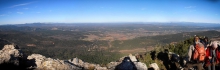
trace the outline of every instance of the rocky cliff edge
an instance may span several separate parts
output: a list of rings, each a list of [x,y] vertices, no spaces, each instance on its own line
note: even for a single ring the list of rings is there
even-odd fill
[[[94,64],[82,61],[81,59],[75,58],[67,60],[61,60],[57,59],[47,58],[44,56],[40,54],[34,54],[27,56],[23,54],[23,53],[19,47],[15,45],[5,45],[1,51],[0,49],[0,68],[3,68],[9,70],[13,69],[20,70],[147,70],[147,68],[146,64],[142,63],[137,61],[136,57],[131,55],[124,57],[122,57],[119,61],[115,62],[111,62],[106,65],[108,66],[102,67],[98,64]]]

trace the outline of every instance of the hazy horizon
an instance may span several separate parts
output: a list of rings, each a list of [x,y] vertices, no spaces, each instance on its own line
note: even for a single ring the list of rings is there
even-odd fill
[[[0,3],[0,23],[1,25],[8,24],[16,24],[35,23],[39,23],[37,22],[44,23],[121,23],[128,22],[126,23],[140,22],[144,23],[149,22],[162,22],[160,23],[169,22],[183,22],[206,23],[220,23],[220,1],[216,0],[52,0],[54,1],[48,0],[1,0]]]
[[[35,22],[31,23],[24,23],[10,24],[0,24],[1,25],[18,25],[22,24],[20,25],[27,24],[37,24],[35,23],[40,24],[187,24],[191,23],[198,24],[220,24],[220,23],[212,23],[198,22],[76,22],[72,23],[66,22]]]

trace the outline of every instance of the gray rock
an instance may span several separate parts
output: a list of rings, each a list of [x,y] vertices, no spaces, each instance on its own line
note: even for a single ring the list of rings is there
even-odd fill
[[[16,65],[19,65],[19,59],[23,58],[23,54],[20,52],[20,48],[19,50],[18,47],[14,45],[5,45],[3,49],[1,50],[0,51],[0,64],[5,63],[12,63]]]
[[[94,70],[108,70],[107,67],[102,67],[98,65],[97,65]]]
[[[146,64],[139,62],[133,62],[135,65],[137,69],[138,70],[148,70],[147,66],[146,65]]]
[[[137,70],[136,66],[134,64],[130,59],[129,57],[125,57],[123,61],[121,62],[123,63],[121,63],[115,67],[115,70]]]
[[[77,58],[73,58],[71,62],[75,65],[82,67],[84,66],[84,62],[80,59]]]
[[[24,57],[23,52],[22,54],[20,50],[17,46],[11,45],[5,45],[3,49],[1,50],[0,51],[0,64],[5,63],[13,63],[15,65],[20,66],[18,65],[22,62],[27,65],[26,69],[44,70],[83,70],[81,69],[88,70],[115,70],[116,68],[121,69],[126,69],[131,70],[135,69],[140,70],[147,70],[147,66],[143,63],[139,62],[137,62],[137,60],[135,56],[129,55],[130,56],[120,58],[118,61],[114,62],[112,62],[108,63],[106,67],[102,67],[98,64],[94,64],[82,61],[81,59],[76,58],[70,59],[67,61],[57,59],[47,58],[45,56],[38,54],[33,54],[24,59]],[[150,65],[153,66],[155,69],[155,65],[154,64]],[[22,60],[24,61],[21,61]]]
[[[71,62],[57,59],[46,58],[46,57],[39,54],[33,54],[27,57],[29,58],[26,58],[30,60],[34,59],[35,60],[35,64],[37,65],[36,69],[41,69],[46,70],[44,69],[49,70],[78,70],[83,69],[77,66],[75,66],[69,63]]]
[[[116,66],[120,64],[122,62],[111,62],[107,64],[107,69],[112,70],[114,70]]]
[[[155,63],[153,63],[149,65],[151,67],[155,69],[153,70],[159,70],[159,68],[157,64]]]
[[[77,57],[73,59],[72,63],[77,65],[78,63],[79,65],[79,59]]]
[[[132,62],[136,62],[137,61],[136,57],[131,54],[130,53],[129,57]]]

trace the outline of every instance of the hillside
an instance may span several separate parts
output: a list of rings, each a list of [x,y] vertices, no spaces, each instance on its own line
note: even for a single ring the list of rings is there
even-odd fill
[[[120,24],[124,26],[116,25],[118,24],[104,25],[81,24],[72,25],[70,26],[66,26],[46,25],[42,24],[39,26],[22,26],[20,25],[0,26],[0,35],[1,45],[7,41],[19,45],[22,50],[28,55],[35,53],[41,54],[47,57],[54,58],[63,59],[63,60],[72,58],[77,57],[87,62],[101,64],[105,65],[110,62],[119,59],[119,58],[129,54],[140,54],[151,51],[157,46],[162,46],[167,45],[171,43],[175,43],[180,42],[191,37],[195,35],[207,36],[210,38],[220,35],[220,32],[211,30],[207,31],[184,32],[181,31],[185,29],[185,27],[178,26],[178,27],[171,26],[157,25],[145,24],[147,25],[137,24],[128,24],[130,25]],[[164,30],[170,30],[167,34]],[[155,29],[151,29],[147,27],[154,27]],[[136,36],[130,38],[129,36]],[[211,27],[206,29],[212,29]],[[176,32],[179,31],[180,28],[180,33]],[[176,29],[178,30],[172,30],[171,29]],[[126,38],[127,39],[123,39],[123,37]],[[159,32],[158,28],[160,27]],[[140,25],[142,29],[140,29]],[[197,29],[192,29],[195,30]],[[146,31],[148,32],[143,32]]]
[[[117,59],[108,63],[105,65],[101,64],[97,64],[85,62],[78,58],[77,57],[70,59],[65,60],[55,59],[48,57],[43,56],[45,55],[37,54],[33,53],[29,55],[25,54],[27,52],[23,52],[23,51],[22,47],[21,49],[16,45],[10,43],[5,40],[0,40],[3,45],[4,43],[4,47],[0,51],[0,66],[1,68],[12,69],[33,70],[31,69],[44,69],[48,70],[53,69],[61,69],[76,70],[74,69],[81,70],[115,70],[119,69],[119,70],[123,69],[140,70],[145,70],[153,68],[153,69],[157,69],[157,68],[165,70],[175,70],[182,66],[183,68],[183,59],[185,58],[187,51],[189,47],[193,42],[193,37],[192,37],[176,43],[172,43],[167,45],[158,45],[151,51],[143,53],[135,54],[134,53],[135,57],[131,54],[128,56],[121,57],[119,60]],[[179,55],[180,61],[177,62],[172,60],[172,57],[176,55]],[[97,60],[101,62],[103,61],[101,60],[106,60],[105,56],[104,58]],[[96,59],[88,57],[86,57],[92,61]],[[54,52],[54,54],[58,53],[59,52]],[[212,31],[211,31],[207,33],[214,32]],[[8,44],[12,44],[13,45],[6,45]],[[213,37],[216,38],[218,37]],[[104,54],[106,53],[101,53]],[[102,57],[104,56],[99,56]],[[156,68],[155,66],[156,63]],[[14,68],[9,68],[12,67]]]
[[[101,66],[107,66],[110,62],[115,61],[121,58],[130,54],[135,55],[140,62],[144,63],[148,66],[153,63],[157,63],[160,68],[169,70],[175,67],[169,67],[165,65],[173,65],[165,63],[168,62],[168,54],[166,51],[173,52],[179,55],[183,58],[186,54],[187,48],[192,42],[192,38],[194,35],[198,35],[202,37],[205,36],[209,37],[209,39],[219,39],[220,32],[213,30],[204,31],[202,30],[197,32],[196,28],[194,32],[187,32],[182,31],[178,32],[170,33],[170,30],[167,35],[164,31],[151,30],[153,31],[147,31],[146,34],[151,34],[146,36],[143,32],[147,29],[139,29],[138,24],[136,27],[130,28],[130,25],[126,26],[123,28],[119,28],[120,26],[111,25],[113,27],[106,27],[100,30],[103,27],[98,27],[94,25],[94,27],[88,27],[85,29],[76,26],[76,29],[72,31],[70,30],[66,30],[70,27],[57,27],[57,31],[53,26],[32,27],[26,26],[1,26],[0,31],[0,44],[2,49],[5,44],[9,44],[13,43],[19,45],[20,49],[22,49],[24,55],[39,54],[43,55],[46,58],[58,59],[63,60],[68,60],[76,57],[80,59],[85,62],[93,64],[98,64]],[[167,25],[161,28],[169,28]],[[163,58],[163,56],[167,58],[165,61]],[[151,58],[153,54],[155,58]],[[58,30],[62,28],[64,30]],[[116,33],[115,30],[119,30]],[[141,56],[143,58],[138,58]],[[129,37],[134,36],[136,37]],[[208,28],[211,29],[213,28]]]

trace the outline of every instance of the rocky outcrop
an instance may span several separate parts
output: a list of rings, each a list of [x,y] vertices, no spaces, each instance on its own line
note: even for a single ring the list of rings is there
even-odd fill
[[[1,51],[0,49],[0,68],[3,68],[11,70],[12,69],[25,69],[26,65],[26,63],[24,62],[26,62],[25,58],[23,54],[19,48],[18,46],[14,45],[5,45]]]
[[[83,68],[83,69],[87,70],[91,69],[98,70],[107,70],[107,67],[102,67],[98,64],[92,64],[87,62],[83,62],[80,58],[79,60],[76,56],[76,58],[70,59],[68,61],[75,65],[76,65]]]
[[[155,70],[159,70],[159,68],[157,64],[156,63],[152,63],[151,65],[150,63],[150,67],[151,67]]]
[[[114,70],[116,66],[120,64],[122,62],[111,62],[107,64],[107,68],[110,70]]]
[[[20,51],[18,47],[13,45],[5,45],[3,49],[1,50],[0,51],[0,56],[1,60],[0,58],[0,64],[5,63],[12,63],[16,65],[19,65],[19,58],[22,58],[23,56],[21,52],[20,54]]]
[[[148,70],[147,66],[146,65],[146,64],[139,62],[137,60],[135,56],[132,56],[131,54],[127,57],[122,57],[124,58],[121,62],[119,59],[119,62],[110,62],[112,63],[108,65],[110,65],[114,68],[112,69],[119,70]]]
[[[82,68],[72,64],[70,62],[62,60],[57,59],[47,58],[46,57],[39,54],[33,54],[27,57],[28,60],[35,60],[36,67],[33,67],[37,69],[48,70],[78,70],[82,69]]]
[[[131,54],[129,54],[129,57],[132,62],[136,62],[137,61],[136,57]]]
[[[47,58],[45,56],[38,54],[34,54],[27,56],[23,55],[22,51],[20,50],[18,46],[12,45],[5,45],[3,49],[1,50],[0,51],[0,67],[3,68],[11,68],[13,64],[14,67],[15,65],[14,69],[24,70],[26,69],[43,70],[147,70],[147,68],[146,64],[142,63],[137,61],[136,57],[131,55],[123,57],[117,61],[116,62],[112,62],[108,63],[106,67],[103,67],[98,64],[94,64],[82,61],[81,59],[75,58],[67,60],[61,60],[57,59]]]
[[[146,65],[146,64],[139,62],[134,62],[135,66],[136,66],[137,70],[148,70],[148,69]]]

